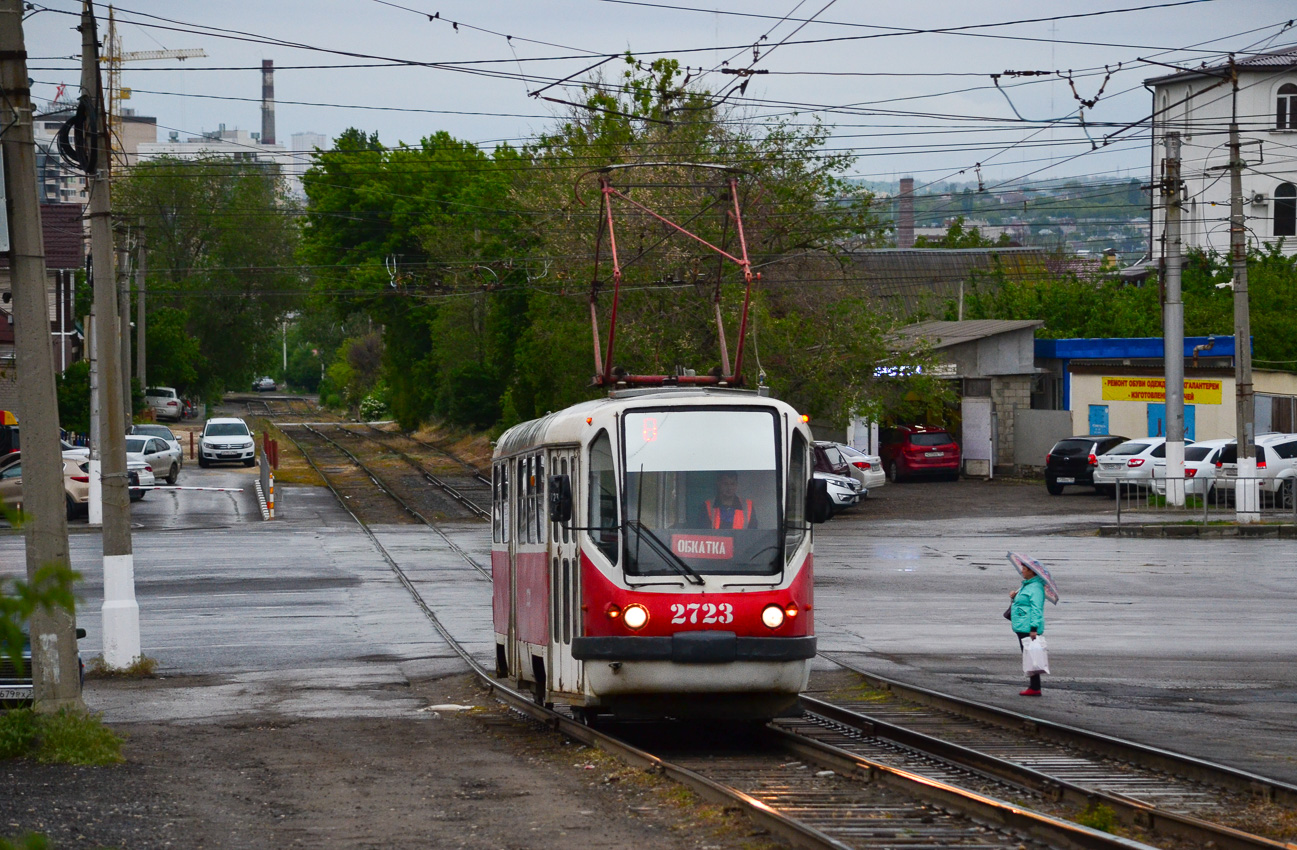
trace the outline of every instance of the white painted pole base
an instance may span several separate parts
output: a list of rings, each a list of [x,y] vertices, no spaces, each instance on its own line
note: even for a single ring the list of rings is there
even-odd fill
[[[1260,521],[1260,489],[1257,474],[1255,457],[1237,459],[1237,478],[1235,484],[1236,522],[1240,524],[1252,524]]]
[[[88,525],[93,526],[103,526],[103,512],[101,466],[101,461],[97,459],[90,459],[88,468],[89,482],[88,505]]]
[[[1166,468],[1166,501],[1168,505],[1180,507],[1184,506],[1186,498],[1185,493],[1184,465],[1185,445],[1183,441],[1169,441],[1165,443]]]
[[[106,667],[119,669],[129,667],[141,658],[141,647],[139,623],[139,611],[134,592],[133,554],[104,556],[104,602],[101,609],[103,632],[103,656]]]

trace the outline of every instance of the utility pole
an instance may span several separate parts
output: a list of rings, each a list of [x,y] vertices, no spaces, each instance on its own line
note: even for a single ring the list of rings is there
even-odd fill
[[[82,91],[92,93],[95,102],[91,119],[95,132],[88,134],[94,141],[88,177],[96,326],[95,330],[99,372],[100,445],[103,517],[104,598],[102,609],[103,635],[103,657],[109,668],[128,667],[140,658],[139,614],[134,592],[133,554],[131,537],[122,390],[116,278],[114,274],[109,170],[110,152],[102,88],[99,80],[96,24],[91,3],[85,0],[80,28],[83,38]]]
[[[63,474],[46,283],[46,272],[37,188],[31,102],[22,25],[23,1],[0,0],[0,116],[2,123],[3,178],[10,199],[9,244],[16,349],[23,430],[22,452],[24,509],[30,516],[25,524],[26,573],[30,582],[40,568],[49,565],[70,566]],[[29,620],[34,700],[39,711],[56,711],[67,706],[85,710],[81,701],[74,613],[58,608],[49,611],[38,609]]]
[[[1236,521],[1241,524],[1258,522],[1260,518],[1260,491],[1256,473],[1254,406],[1245,224],[1242,193],[1242,162],[1237,119],[1237,102],[1238,86],[1237,71],[1231,58],[1230,69],[1233,86],[1233,101],[1231,122],[1229,126],[1229,157],[1231,206],[1230,225],[1230,242],[1233,273],[1236,400],[1237,479],[1235,487]]]
[[[130,278],[128,239],[124,232],[118,246],[118,258],[116,283],[118,300],[118,317],[120,352],[120,367],[121,373],[124,428],[129,428],[133,420],[133,412],[131,382],[132,371],[131,367]]]
[[[147,388],[146,369],[146,252],[145,233],[142,220],[138,230],[136,272],[136,377],[142,389]]]
[[[1181,222],[1182,205],[1180,148],[1181,138],[1179,132],[1168,132],[1165,138],[1166,154],[1164,176],[1161,188],[1166,216],[1165,267],[1165,300],[1163,310],[1166,437],[1166,493],[1168,503],[1179,506],[1185,503],[1184,472],[1184,349],[1183,332],[1184,312],[1181,289],[1182,247]]]

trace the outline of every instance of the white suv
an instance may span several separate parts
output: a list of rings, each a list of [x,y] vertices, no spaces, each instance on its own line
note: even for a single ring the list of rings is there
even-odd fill
[[[238,418],[215,418],[207,421],[199,441],[198,460],[200,467],[209,467],[212,463],[231,462],[241,462],[246,466],[252,466],[255,462],[255,444],[252,434],[244,421]]]
[[[1272,433],[1257,437],[1255,445],[1257,470],[1256,474],[1261,492],[1271,495],[1279,507],[1292,507],[1294,498],[1297,494],[1297,434]],[[1233,442],[1223,448],[1217,456],[1215,477],[1217,488],[1234,491],[1237,478],[1237,444]]]

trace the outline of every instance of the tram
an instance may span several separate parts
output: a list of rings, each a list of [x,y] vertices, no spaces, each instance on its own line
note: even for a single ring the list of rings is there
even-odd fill
[[[533,691],[538,702],[567,702],[578,716],[766,719],[792,706],[806,683],[815,651],[811,522],[827,519],[826,495],[813,479],[810,429],[792,406],[761,393],[710,385],[614,389],[609,395],[511,428],[497,441],[493,464],[493,611],[497,674]]]

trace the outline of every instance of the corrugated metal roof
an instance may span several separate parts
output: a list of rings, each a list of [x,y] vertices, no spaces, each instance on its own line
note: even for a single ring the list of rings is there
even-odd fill
[[[1039,327],[1044,324],[1043,320],[968,320],[966,321],[931,321],[905,326],[897,330],[898,336],[931,341],[934,347],[940,349],[970,342],[1006,333]]]
[[[1249,56],[1235,61],[1236,67],[1245,70],[1255,69],[1259,70],[1292,67],[1297,67],[1297,46],[1281,50]],[[1228,62],[1211,66],[1201,65],[1197,68],[1186,69],[1146,80],[1146,84],[1155,85],[1175,80],[1206,76],[1219,78],[1221,74],[1229,70]]]
[[[46,270],[77,269],[83,267],[86,254],[86,237],[83,222],[83,206],[79,204],[41,204],[40,208]],[[0,268],[9,268],[8,256],[0,257]]]

